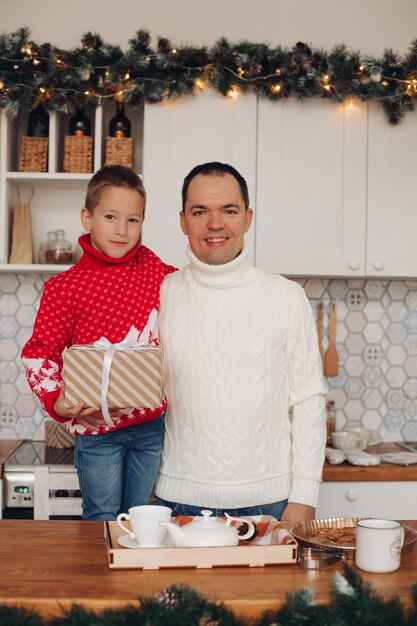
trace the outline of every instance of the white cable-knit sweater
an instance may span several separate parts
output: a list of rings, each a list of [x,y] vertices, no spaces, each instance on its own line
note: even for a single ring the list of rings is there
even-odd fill
[[[162,283],[159,322],[160,343],[164,346],[168,407],[163,458],[156,489],[157,496],[170,501],[211,508],[232,508],[271,503],[288,498],[293,502],[316,506],[325,450],[325,417],[324,388],[315,327],[311,307],[302,288],[296,283],[249,266],[247,247],[230,263],[215,266],[203,263],[187,248],[191,264],[181,271],[167,276]],[[292,419],[289,418],[289,407],[293,407]]]

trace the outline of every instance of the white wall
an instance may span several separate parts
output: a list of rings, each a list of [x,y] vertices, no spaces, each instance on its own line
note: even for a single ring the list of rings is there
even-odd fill
[[[370,54],[379,55],[389,46],[402,55],[416,36],[417,0],[299,0],[257,0],[253,2],[246,0],[167,0],[72,0],[68,2],[53,0],[0,0],[0,29],[9,32],[22,26],[28,26],[35,41],[47,41],[66,48],[78,45],[83,34],[89,30],[99,33],[105,41],[127,47],[129,38],[140,28],[148,29],[154,37],[163,36],[172,39],[173,43],[211,46],[221,35],[233,42],[244,39],[288,46],[301,40],[329,50],[335,43],[346,43],[349,47]]]

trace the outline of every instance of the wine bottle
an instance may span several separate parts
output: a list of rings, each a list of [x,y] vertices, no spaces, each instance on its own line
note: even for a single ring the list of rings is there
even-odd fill
[[[28,122],[27,135],[30,137],[48,137],[49,133],[49,115],[45,109],[42,104],[38,104],[35,108],[30,111],[28,118]]]
[[[74,116],[70,118],[69,123],[69,134],[77,136],[91,136],[91,122],[87,116],[86,116],[84,108],[77,108]]]
[[[109,127],[109,134],[111,137],[126,138],[131,136],[131,124],[130,120],[126,116],[124,110],[124,103],[118,100],[117,105],[117,111],[115,116],[110,120]]]

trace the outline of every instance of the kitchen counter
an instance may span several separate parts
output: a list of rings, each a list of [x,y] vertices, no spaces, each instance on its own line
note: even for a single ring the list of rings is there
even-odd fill
[[[416,481],[417,477],[417,469],[416,465],[405,466],[383,463],[377,466],[356,466],[351,464],[346,461],[339,465],[331,465],[326,460],[323,469],[323,482],[341,482],[386,481]],[[374,454],[394,452],[405,452],[406,450],[400,446],[394,443],[382,443],[368,447],[365,451]]]
[[[319,603],[328,604],[331,583],[334,573],[342,570],[340,561],[322,570],[303,570],[294,564],[254,568],[221,568],[202,570],[191,569],[143,571],[137,569],[123,570],[109,570],[102,522],[3,520],[0,524],[0,544],[3,548],[0,563],[0,603],[38,610],[44,618],[59,614],[62,609],[68,609],[75,602],[93,610],[116,609],[128,604],[136,604],[138,596],[151,596],[175,583],[187,583],[210,600],[222,602],[236,614],[259,619],[264,611],[279,608],[286,604],[286,593],[306,587],[313,589]],[[410,587],[417,580],[417,547],[403,557],[401,567],[397,572],[382,575],[360,572],[364,579],[375,587],[383,596],[390,597],[395,593],[407,607],[411,606]],[[406,523],[417,530],[417,521]]]
[[[0,479],[3,475],[3,465],[5,462],[22,443],[22,441],[18,440],[0,440]]]

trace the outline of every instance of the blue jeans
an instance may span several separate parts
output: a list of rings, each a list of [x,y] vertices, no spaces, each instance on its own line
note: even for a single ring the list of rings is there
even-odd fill
[[[82,494],[83,520],[115,520],[118,514],[134,506],[148,503],[156,478],[161,455],[164,431],[164,414],[154,420],[99,435],[76,435],[75,448],[75,461]]]
[[[188,516],[199,516],[202,509],[207,509],[212,510],[213,516],[220,517],[227,513],[233,517],[263,515],[270,515],[279,521],[287,505],[288,500],[285,500],[273,503],[248,507],[223,509],[200,506],[189,505],[185,504],[171,502],[158,497],[157,501],[158,504],[170,507],[173,511],[172,516],[179,516],[183,515]]]

